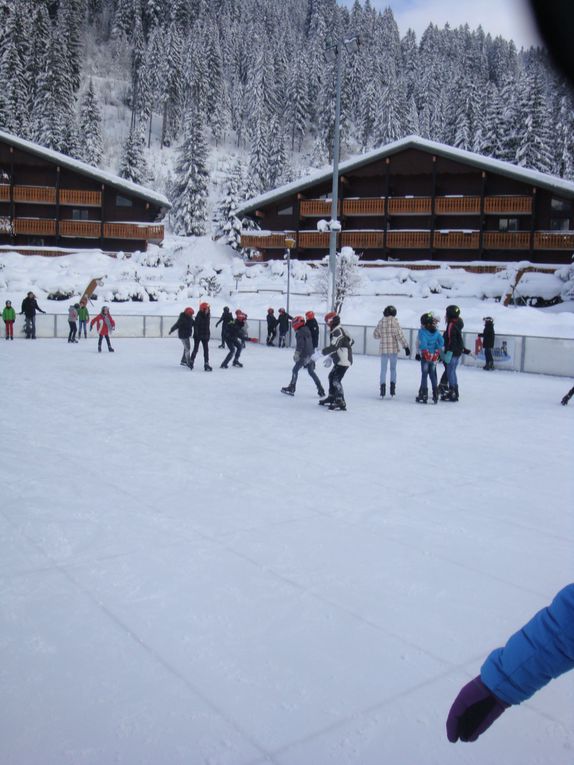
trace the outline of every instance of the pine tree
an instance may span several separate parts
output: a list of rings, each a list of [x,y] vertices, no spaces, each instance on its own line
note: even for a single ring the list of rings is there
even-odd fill
[[[228,174],[223,185],[223,194],[217,206],[214,218],[216,238],[229,246],[236,252],[241,252],[241,241],[242,225],[237,216],[237,209],[242,200],[243,178],[243,167],[239,159]]]
[[[138,125],[134,125],[130,130],[128,137],[123,148],[119,172],[120,177],[124,178],[138,184],[145,185],[148,181],[149,173],[145,156],[145,140],[142,128]]]
[[[80,158],[84,161],[91,165],[98,166],[101,160],[103,152],[102,123],[101,110],[94,89],[92,80],[90,79],[88,87],[84,94],[80,103],[79,124],[79,131],[81,139]]]
[[[172,196],[173,207],[170,214],[175,233],[187,236],[201,236],[206,233],[208,186],[209,176],[207,168],[207,148],[203,132],[204,128],[197,115],[189,115],[187,122],[183,141],[179,149]]]

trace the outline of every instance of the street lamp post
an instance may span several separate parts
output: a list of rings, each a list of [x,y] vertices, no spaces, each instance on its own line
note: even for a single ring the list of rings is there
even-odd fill
[[[328,310],[335,310],[336,294],[336,265],[337,235],[341,228],[338,218],[338,184],[340,149],[340,126],[341,92],[342,54],[343,46],[350,52],[356,52],[359,42],[358,36],[350,38],[343,38],[334,45],[327,48],[326,53],[328,60],[336,62],[336,91],[333,160],[331,207],[331,219],[329,223],[330,232],[329,243],[329,276],[327,302]]]
[[[286,311],[289,316],[290,302],[290,254],[291,250],[295,245],[295,239],[286,236],[285,241],[286,251],[284,256],[287,262],[287,286],[286,307]]]

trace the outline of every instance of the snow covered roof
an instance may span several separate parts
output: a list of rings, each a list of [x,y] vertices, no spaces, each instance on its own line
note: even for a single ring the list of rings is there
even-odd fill
[[[140,185],[58,152],[0,130],[0,140],[10,145],[72,170],[80,174],[89,176],[114,187],[119,190],[137,196],[166,209],[171,208],[171,204],[165,195]]]
[[[415,135],[411,135],[339,164],[340,175],[386,157],[408,149],[417,149],[505,176],[557,192],[568,197],[574,197],[574,183],[563,179],[475,153],[425,139]],[[269,203],[283,198],[330,179],[332,175],[332,166],[315,171],[307,176],[246,201],[238,210],[238,215],[245,215]]]

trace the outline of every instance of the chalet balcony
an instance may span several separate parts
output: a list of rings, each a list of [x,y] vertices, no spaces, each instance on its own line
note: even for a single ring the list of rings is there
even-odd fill
[[[550,249],[555,250],[574,249],[574,232],[539,232],[534,233],[534,249]]]
[[[300,201],[299,210],[300,217],[316,217],[321,218],[326,217],[330,217],[331,213],[331,200],[315,199]],[[340,202],[338,205],[338,216],[340,213]]]
[[[387,232],[387,247],[399,249],[430,249],[430,231],[395,231]]]
[[[341,234],[341,246],[349,246],[355,249],[382,249],[384,246],[384,231],[343,231]]]
[[[478,231],[434,231],[433,247],[437,249],[479,249],[480,236]]]
[[[104,223],[103,227],[104,231],[103,236],[107,239],[114,239],[137,240],[159,242],[163,240],[164,236],[164,229],[163,225],[153,224],[142,224],[125,222],[123,223]]]
[[[431,203],[432,201],[430,197],[389,197],[388,202],[388,215],[430,215],[431,211]]]
[[[85,238],[98,239],[101,235],[101,223],[97,221],[63,220],[59,221],[59,233],[62,237]]]
[[[10,186],[7,184],[0,184],[0,201],[10,201]]]
[[[300,231],[298,235],[298,247],[301,249],[323,249],[328,250],[329,248],[330,232],[306,231]],[[340,236],[338,233],[337,238],[337,244],[339,244]]]
[[[69,189],[60,189],[59,194],[59,201],[61,205],[84,207],[101,207],[102,203],[102,195],[100,191],[79,190]]]
[[[55,219],[25,218],[15,218],[13,224],[13,229],[15,235],[53,236],[56,236],[56,223]]]
[[[480,197],[474,196],[435,197],[435,213],[438,215],[471,215],[480,213]]]
[[[483,233],[483,246],[487,249],[513,249],[528,250],[530,246],[530,236],[529,232],[496,232],[488,231]]]
[[[243,248],[266,249],[286,249],[286,244],[285,242],[288,235],[287,233],[251,232],[250,233],[241,235],[241,245]]]
[[[343,200],[342,209],[344,216],[384,216],[385,212],[385,198],[381,197],[375,197],[373,198],[351,198]]]
[[[56,190],[54,187],[34,186],[13,186],[13,198],[15,202],[19,202],[33,204],[47,204],[54,205],[56,202]]]
[[[532,198],[528,196],[493,196],[491,197],[485,197],[485,213],[490,214],[511,214],[516,215],[532,213]]]

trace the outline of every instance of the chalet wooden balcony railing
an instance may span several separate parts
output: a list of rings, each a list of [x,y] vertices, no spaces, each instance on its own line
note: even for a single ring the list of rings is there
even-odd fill
[[[382,249],[384,246],[384,231],[343,231],[341,234],[341,246],[348,246],[361,249]]]
[[[102,203],[102,195],[100,191],[65,189],[60,189],[59,196],[60,204],[69,206],[92,207],[101,207]]]
[[[562,233],[554,232],[536,232],[534,236],[534,249],[552,249],[556,250],[567,249],[574,249],[574,232],[566,232]]]
[[[331,215],[331,200],[313,199],[309,200],[301,200],[299,208],[301,218],[302,217],[325,217]],[[340,214],[340,202],[338,205],[338,214]]]
[[[488,231],[483,233],[483,246],[487,249],[515,249],[528,250],[530,246],[530,234],[527,232],[494,232]]]
[[[0,201],[9,201],[10,199],[10,186],[7,184],[0,184]]]
[[[300,231],[298,235],[298,246],[302,249],[328,249],[329,247],[330,232],[306,231]],[[339,244],[340,236],[338,233],[337,238],[337,244]]]
[[[152,241],[159,241],[163,240],[164,234],[164,225],[152,224],[108,223],[104,223],[104,238],[111,239],[130,239]]]
[[[480,197],[474,196],[463,196],[459,197],[435,197],[435,213],[438,215],[455,215],[476,214],[480,214]]]
[[[35,204],[50,204],[52,205],[56,203],[56,190],[54,187],[32,186],[13,186],[13,198],[15,202],[19,202]]]
[[[389,209],[388,208],[389,215],[430,215],[431,211],[431,197],[390,197],[388,201]]]
[[[385,213],[385,199],[381,197],[376,197],[372,198],[352,198],[343,200],[342,207],[343,216],[383,216]]]
[[[98,239],[101,235],[101,225],[99,221],[60,220],[59,225],[59,232],[62,237],[90,238]]]
[[[15,234],[25,235],[46,236],[55,236],[56,232],[56,221],[53,219],[29,218],[15,218],[13,224],[13,229]]]
[[[441,249],[478,249],[480,240],[480,236],[478,231],[467,232],[457,231],[449,231],[447,232],[435,231],[433,244],[434,248]]]
[[[430,232],[426,231],[389,231],[387,234],[387,247],[391,248],[410,249],[426,249],[430,248]]]
[[[245,248],[266,249],[286,249],[286,234],[284,233],[264,234],[264,235],[252,233],[250,234],[241,234],[241,247]]]
[[[532,214],[532,198],[528,196],[491,196],[485,198],[485,213],[490,214]]]

